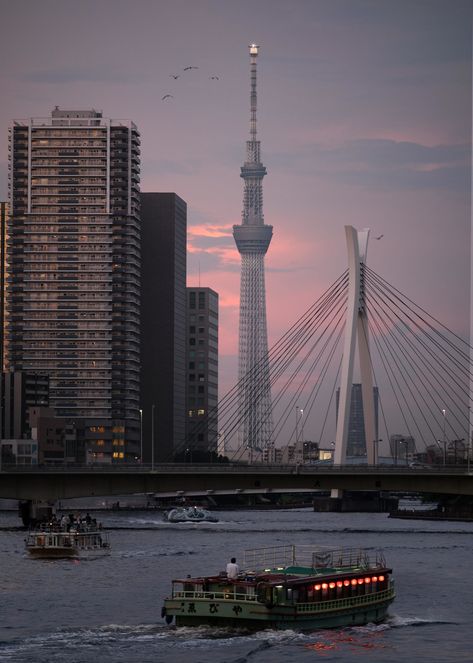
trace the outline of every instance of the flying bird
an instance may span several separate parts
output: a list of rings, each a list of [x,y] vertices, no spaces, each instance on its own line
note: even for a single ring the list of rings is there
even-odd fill
[[[210,76],[209,78],[212,80],[219,80],[219,77],[217,76]]]
[[[169,98],[173,98],[173,95],[169,94],[167,94],[162,97],[162,101],[163,101]]]
[[[382,235],[375,237],[376,240],[379,240],[383,238],[384,236],[384,234],[380,234]]]
[[[181,76],[179,75],[175,75],[172,74],[168,76],[171,77],[175,80],[176,80]]]
[[[194,69],[198,69],[200,67],[196,66],[185,66],[183,70],[185,71]]]

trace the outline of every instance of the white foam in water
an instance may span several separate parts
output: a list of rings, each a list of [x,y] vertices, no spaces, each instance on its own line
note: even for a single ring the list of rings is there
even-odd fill
[[[385,624],[393,628],[396,628],[408,626],[418,626],[432,624],[442,624],[449,623],[444,620],[429,619],[418,617],[402,617],[398,615],[391,615]]]

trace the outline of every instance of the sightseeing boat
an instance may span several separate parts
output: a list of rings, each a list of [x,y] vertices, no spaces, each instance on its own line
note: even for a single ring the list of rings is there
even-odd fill
[[[260,629],[267,628],[308,630],[323,628],[355,626],[382,622],[386,616],[388,607],[395,597],[394,584],[382,553],[378,552],[370,555],[363,549],[314,549],[309,546],[279,546],[278,547],[245,551],[243,571],[234,579],[229,579],[224,571],[215,576],[194,577],[172,580],[172,593],[165,601],[161,613],[169,625],[174,619],[177,626],[214,625]]]
[[[218,522],[218,518],[209,511],[203,508],[195,506],[189,507],[176,507],[164,513],[164,518],[169,522],[175,523],[186,522]]]
[[[51,528],[44,528],[30,531],[26,537],[25,542],[26,549],[31,557],[45,559],[72,558],[96,558],[110,553],[110,542],[107,534],[98,529],[75,530],[71,529],[70,531]]]

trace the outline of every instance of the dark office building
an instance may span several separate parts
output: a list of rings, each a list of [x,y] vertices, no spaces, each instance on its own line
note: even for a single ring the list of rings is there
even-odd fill
[[[186,249],[187,207],[185,202],[174,193],[150,193],[141,193],[141,253],[142,257],[141,318],[141,395],[143,455],[145,462],[158,461],[170,461],[185,438],[185,408],[186,294]]]
[[[366,441],[364,421],[362,391],[362,385],[355,382],[352,386],[349,423],[349,428],[347,444],[347,456],[366,456]],[[376,438],[378,440],[378,388],[373,386],[374,410]],[[336,390],[336,417],[338,421],[339,394],[339,389]]]
[[[7,219],[6,255],[7,261],[4,340],[5,370],[41,373],[50,377],[50,405],[58,417],[89,420],[91,429],[97,426],[105,430],[103,448],[94,448],[94,432],[90,430],[90,443],[102,461],[134,459],[139,446],[139,334],[140,242],[139,204],[140,140],[136,126],[130,121],[105,118],[96,110],[62,110],[56,107],[50,116],[13,121],[9,137],[10,161],[9,191],[10,215]]]
[[[217,452],[218,432],[218,415],[217,411],[218,395],[218,294],[209,288],[201,288],[187,287],[187,356],[186,360],[187,392],[187,416],[185,456],[190,460],[199,459],[199,453]]]
[[[0,377],[0,439],[22,439],[31,437],[31,433],[28,410],[34,406],[41,407],[47,407],[49,400],[49,379],[46,375],[18,372],[1,372]]]

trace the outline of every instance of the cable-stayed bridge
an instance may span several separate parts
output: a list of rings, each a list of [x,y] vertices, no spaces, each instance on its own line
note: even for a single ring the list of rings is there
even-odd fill
[[[242,380],[253,404],[267,393],[268,365],[272,396],[273,435],[269,444],[262,434],[261,449],[242,443],[233,448],[229,464],[200,465],[191,463],[144,466],[61,468],[4,468],[0,475],[0,497],[19,498],[54,499],[92,495],[114,495],[134,492],[237,491],[354,490],[393,490],[473,494],[473,474],[470,470],[471,450],[471,397],[473,380],[470,344],[368,267],[366,263],[368,232],[346,227],[349,267],[290,328],[270,350],[264,360],[251,368],[210,413],[230,448],[248,414],[239,397]],[[350,391],[357,369],[363,392],[363,415],[366,440],[366,465],[346,465],[347,442],[350,422]],[[321,447],[332,448],[335,463],[331,466],[274,464],[277,452],[298,441],[301,429]],[[406,466],[384,466],[379,461],[379,443],[399,432],[415,441],[417,450],[428,458],[423,467],[409,467],[407,449],[404,455]],[[175,454],[193,450],[193,440],[183,439],[176,444]],[[377,388],[379,399],[379,417],[375,417],[373,387]],[[338,413],[335,406],[337,389],[339,393]],[[265,431],[265,421],[258,424]]]
[[[320,448],[332,450],[335,463],[342,466],[346,463],[350,416],[350,394],[353,382],[362,383],[366,462],[370,465],[379,464],[380,448],[387,450],[389,441],[397,434],[395,456],[414,459],[414,450],[428,463],[451,464],[466,464],[471,455],[471,399],[473,379],[470,344],[365,264],[369,232],[346,227],[349,267],[289,329],[269,351],[267,360],[253,366],[236,386],[225,395],[214,412],[209,413],[225,442],[227,455],[235,462],[274,462],[281,450],[303,439],[316,442]],[[268,364],[272,396],[273,437],[269,446],[261,435],[260,453],[255,453],[254,445],[238,444],[237,432],[248,413],[238,398],[242,380],[252,403],[263,397],[266,389]],[[177,448],[192,452],[193,440],[183,440]],[[411,449],[399,449],[399,442],[411,440]],[[373,387],[377,391],[378,411],[373,406]]]

